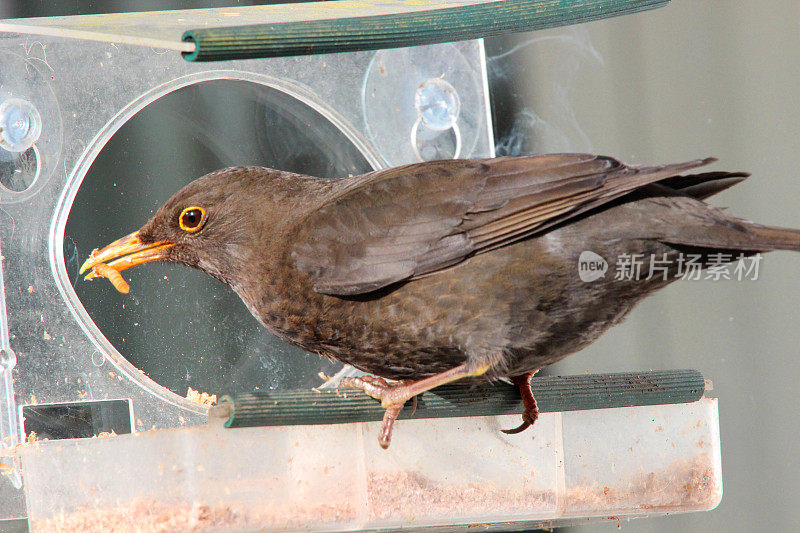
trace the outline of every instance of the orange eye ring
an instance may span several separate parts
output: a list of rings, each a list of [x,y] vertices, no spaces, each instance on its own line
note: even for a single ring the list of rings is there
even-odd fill
[[[206,212],[202,207],[196,206],[191,206],[182,210],[182,211],[178,219],[180,229],[187,232],[195,232],[201,229],[205,223],[206,219],[207,219]]]

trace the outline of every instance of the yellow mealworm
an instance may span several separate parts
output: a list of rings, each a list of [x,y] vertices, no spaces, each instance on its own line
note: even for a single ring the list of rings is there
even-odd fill
[[[115,269],[103,263],[99,263],[93,266],[93,271],[99,276],[107,278],[119,292],[128,294],[130,288],[129,284],[125,281],[121,274]]]

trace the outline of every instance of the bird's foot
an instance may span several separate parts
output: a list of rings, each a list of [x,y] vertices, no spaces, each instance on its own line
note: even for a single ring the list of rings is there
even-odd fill
[[[341,379],[339,386],[361,389],[368,395],[373,398],[381,401],[388,390],[401,384],[403,382],[397,382],[391,384],[384,379],[376,376],[365,375],[356,377],[345,377]]]
[[[522,415],[523,420],[522,424],[515,428],[501,431],[507,434],[518,434],[534,424],[538,418],[538,407],[530,387],[530,379],[535,373],[529,373],[512,378],[512,382],[519,387],[525,409]]]
[[[382,427],[378,439],[380,446],[385,449],[389,447],[393,425],[404,405],[410,399],[415,398],[414,410],[416,407],[416,396],[433,388],[467,377],[481,376],[489,370],[490,364],[478,366],[462,365],[432,376],[416,381],[402,381],[390,384],[381,378],[372,376],[352,377],[344,378],[339,385],[343,387],[353,387],[361,389],[370,396],[381,401],[382,406],[385,410]]]
[[[389,446],[394,423],[409,397],[405,394],[406,382],[402,381],[390,384],[382,378],[368,375],[357,377],[346,377],[341,380],[340,386],[360,389],[373,398],[379,400],[385,411],[382,428],[378,438],[380,446],[385,449]],[[417,403],[416,396],[413,397],[414,402],[411,415],[416,409]]]

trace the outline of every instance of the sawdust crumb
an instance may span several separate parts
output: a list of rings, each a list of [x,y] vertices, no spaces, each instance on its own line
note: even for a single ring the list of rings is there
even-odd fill
[[[188,400],[204,405],[212,405],[216,404],[217,400],[216,394],[211,394],[204,392],[200,392],[189,387],[186,396]]]

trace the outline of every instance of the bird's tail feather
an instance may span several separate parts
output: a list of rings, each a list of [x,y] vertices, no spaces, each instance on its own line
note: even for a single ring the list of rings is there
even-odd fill
[[[717,250],[760,252],[779,250],[800,251],[800,230],[796,229],[765,226],[731,217],[727,224],[722,224],[710,227],[699,228],[695,231],[683,231],[679,236],[667,236],[659,240],[665,243]]]
[[[776,250],[781,250],[800,251],[800,230],[796,229],[766,226],[750,223],[749,228],[754,235],[754,242],[760,245],[758,249],[763,251]]]

